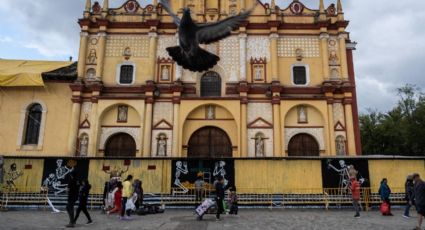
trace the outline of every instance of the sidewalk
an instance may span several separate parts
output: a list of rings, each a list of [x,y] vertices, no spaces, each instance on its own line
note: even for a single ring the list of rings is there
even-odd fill
[[[354,212],[345,210],[341,211],[335,210],[331,211],[319,210],[288,210],[278,209],[270,210],[266,209],[262,210],[251,210],[241,209],[239,217],[227,215],[223,215],[222,221],[217,222],[214,215],[205,215],[203,221],[197,221],[192,212],[188,210],[166,210],[165,214],[161,214],[142,216],[133,216],[133,219],[128,221],[120,221],[116,215],[109,216],[102,214],[98,210],[90,212],[95,223],[89,226],[83,225],[87,221],[82,212],[75,229],[111,229],[115,230],[128,229],[178,230],[185,230],[189,229],[200,230],[204,229],[209,230],[229,229],[234,230],[256,229],[261,230],[265,229],[306,230],[322,230],[326,229],[345,230],[393,230],[414,229],[416,222],[416,218],[406,219],[402,218],[401,214],[401,210],[395,210],[393,217],[387,217],[381,216],[379,212],[375,211],[361,213],[361,218],[357,219],[353,218]],[[48,211],[9,211],[5,212],[0,212],[0,228],[4,230],[9,229],[65,229],[64,227],[68,222],[68,218],[67,213],[54,214]],[[415,217],[416,213],[412,212]]]

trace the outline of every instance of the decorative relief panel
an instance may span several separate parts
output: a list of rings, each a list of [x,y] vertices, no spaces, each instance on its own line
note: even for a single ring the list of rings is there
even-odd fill
[[[338,49],[338,42],[337,37],[330,37],[328,41],[328,47],[329,59],[329,63],[332,67],[332,65],[337,65],[339,64]]]
[[[154,105],[153,125],[154,125],[158,124],[161,120],[165,120],[170,123],[174,122],[173,121],[173,104],[168,102],[156,102]]]
[[[314,137],[319,144],[320,150],[325,150],[324,137],[324,128],[285,128],[285,150],[288,150],[289,140],[290,142],[291,138],[298,134],[305,133],[310,135]]]
[[[342,103],[334,103],[333,106],[334,126],[335,125],[339,122],[338,121],[343,125],[345,126],[345,120],[344,109]]]
[[[106,128],[104,127],[102,128],[101,129],[101,136],[99,145],[99,149],[103,149],[105,148],[105,144],[109,137],[117,133],[126,133],[133,137],[136,143],[136,147],[139,151],[141,149],[140,142],[141,138],[140,137],[140,128],[124,127],[110,127]]]
[[[172,153],[171,154],[172,148],[172,130],[153,130],[152,133],[151,152],[151,156],[154,157],[162,157],[166,156],[167,157],[171,157]],[[162,139],[160,138],[161,134],[167,138]],[[165,149],[165,154],[164,156],[163,151],[162,149]],[[161,151],[158,151],[158,148],[162,148],[161,149]],[[165,143],[162,142],[166,141],[165,142]]]
[[[258,118],[260,117],[270,123],[273,123],[273,115],[272,113],[273,109],[271,103],[249,103],[247,107],[248,113],[248,115],[247,120],[248,124],[254,121]]]
[[[219,51],[221,60],[220,61],[220,65],[224,68],[229,81],[236,81],[238,80],[239,72],[239,38],[236,36],[232,36],[220,41],[219,46]]]
[[[132,52],[132,56],[137,57],[148,57],[149,53],[149,36],[143,36],[137,35],[139,36],[125,35],[113,35],[106,37],[106,50],[105,55],[108,57],[119,57],[123,56],[123,51],[128,47],[130,47]]]
[[[248,36],[247,43],[247,61],[250,61],[251,58],[257,58],[257,59],[266,57],[268,61],[269,59],[270,61],[270,41],[268,36]]]
[[[320,57],[320,53],[319,38],[315,36],[307,36],[303,37],[287,37],[279,38],[278,43],[278,56],[281,57],[296,57],[297,55],[297,49],[301,49],[302,51],[303,57]]]
[[[248,157],[256,157],[256,143],[255,139],[256,135],[260,132],[265,135],[264,136],[263,140],[264,148],[264,157],[273,157],[273,148],[274,144],[273,137],[273,129],[248,129]]]
[[[166,50],[167,46],[168,47],[176,46],[177,42],[177,40],[175,36],[173,35],[161,35],[159,36],[158,36],[157,55],[158,58],[164,58],[166,59],[171,58]]]
[[[92,104],[91,102],[83,102],[81,108],[80,121],[82,122],[84,119],[88,118],[91,112]]]

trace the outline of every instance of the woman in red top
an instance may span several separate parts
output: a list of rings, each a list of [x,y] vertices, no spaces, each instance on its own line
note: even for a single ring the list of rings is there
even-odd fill
[[[358,181],[357,181],[355,177],[351,177],[350,179],[351,181],[351,185],[350,187],[352,195],[353,204],[354,210],[355,208],[356,213],[354,217],[356,218],[360,218],[360,213],[359,215],[360,207],[359,203],[360,199],[360,185]]]
[[[107,212],[107,214],[118,213],[122,212],[121,211],[122,197],[122,191],[123,187],[121,182],[118,182],[117,187],[118,188],[114,195],[114,208]]]

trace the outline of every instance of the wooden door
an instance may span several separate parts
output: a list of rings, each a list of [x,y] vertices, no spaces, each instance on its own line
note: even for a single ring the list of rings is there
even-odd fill
[[[232,157],[232,147],[231,142],[227,134],[222,130],[218,128],[214,127],[205,127],[196,131],[191,137],[189,141],[188,148],[188,157],[195,158],[215,158]]]
[[[314,137],[310,135],[306,134],[298,134],[291,138],[288,148],[288,155],[291,156],[319,156],[320,154],[320,149],[318,144]]]
[[[112,136],[108,139],[106,144],[105,147],[105,157],[135,157],[136,153],[136,145],[135,141],[131,135],[124,133],[119,133]]]

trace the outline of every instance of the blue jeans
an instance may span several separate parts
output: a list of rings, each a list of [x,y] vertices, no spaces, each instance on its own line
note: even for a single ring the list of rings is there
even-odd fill
[[[405,208],[404,213],[405,216],[409,216],[410,209],[412,205],[408,202],[410,201],[407,201]]]

